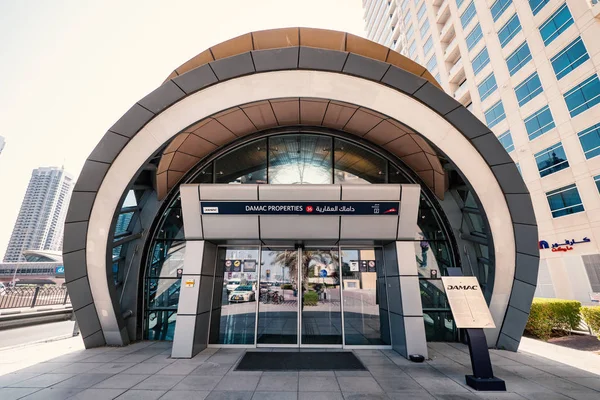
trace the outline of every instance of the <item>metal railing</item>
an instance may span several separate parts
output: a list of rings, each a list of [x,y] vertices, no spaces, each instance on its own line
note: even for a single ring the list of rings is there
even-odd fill
[[[0,289],[0,309],[19,308],[54,305],[61,305],[70,304],[70,299],[66,287],[42,287],[38,286],[36,287],[20,287]]]

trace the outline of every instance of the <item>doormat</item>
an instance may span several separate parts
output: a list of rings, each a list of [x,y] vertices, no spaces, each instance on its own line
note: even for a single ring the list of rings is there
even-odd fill
[[[246,352],[242,359],[235,370],[242,371],[308,371],[331,370],[345,371],[354,370],[367,370],[360,360],[357,358],[353,352],[329,352],[325,351],[319,352],[266,352],[254,351],[252,352]]]

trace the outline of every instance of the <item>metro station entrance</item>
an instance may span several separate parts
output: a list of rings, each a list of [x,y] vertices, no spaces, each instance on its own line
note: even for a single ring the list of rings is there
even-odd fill
[[[258,347],[306,347],[339,348],[353,346],[390,346],[390,339],[382,248],[312,247],[299,248],[268,246],[258,248],[234,250],[230,247],[221,248],[220,264],[224,265],[222,286],[227,294],[222,296],[220,308],[213,304],[212,329],[216,328],[215,318],[219,318],[219,337],[212,335],[221,345],[236,344],[254,345]],[[255,261],[251,259],[255,255],[260,257]],[[245,335],[239,336],[243,328]],[[256,319],[252,314],[255,307]]]

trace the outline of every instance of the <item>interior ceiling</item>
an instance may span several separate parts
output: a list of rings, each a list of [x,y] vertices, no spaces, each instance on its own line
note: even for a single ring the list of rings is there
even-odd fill
[[[157,190],[159,198],[163,199],[172,187],[177,185],[183,176],[203,158],[220,147],[234,140],[268,128],[292,126],[318,126],[340,130],[372,142],[395,155],[420,176],[426,185],[442,200],[445,190],[444,171],[435,150],[418,134],[397,121],[386,116],[365,108],[342,102],[321,99],[303,98],[285,98],[256,102],[228,109],[198,122],[177,135],[165,149],[157,169]]]

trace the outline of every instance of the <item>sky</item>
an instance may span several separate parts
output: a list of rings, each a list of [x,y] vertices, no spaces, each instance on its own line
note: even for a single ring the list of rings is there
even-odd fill
[[[67,171],[77,177],[86,159],[105,132],[136,102],[161,84],[174,69],[210,46],[251,31],[294,26],[303,26],[339,30],[365,37],[361,0],[131,0],[1,0],[0,5],[0,136],[5,136],[6,144],[0,156],[0,259],[4,255],[32,170],[42,166],[64,166]]]

